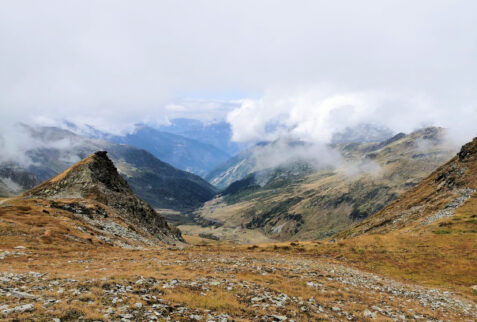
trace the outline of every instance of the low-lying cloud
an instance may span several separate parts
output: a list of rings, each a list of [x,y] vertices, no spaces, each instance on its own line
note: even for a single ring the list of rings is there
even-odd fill
[[[457,103],[451,107],[427,94],[415,92],[396,93],[380,91],[345,92],[324,90],[319,87],[315,87],[286,94],[273,92],[268,93],[261,98],[253,100],[244,100],[241,106],[228,114],[227,119],[233,130],[233,140],[244,141],[276,140],[284,136],[303,141],[324,144],[330,143],[335,134],[363,124],[372,124],[390,129],[395,132],[409,132],[427,126],[438,126],[448,128],[452,136],[460,143],[467,141],[477,134],[475,127],[475,122],[477,118],[477,105],[466,105]]]
[[[243,100],[241,106],[229,113],[227,119],[233,130],[233,140],[241,142],[257,142],[264,141],[272,143],[257,146],[253,149],[254,171],[260,171],[290,164],[299,161],[305,161],[316,169],[331,168],[341,168],[344,174],[351,177],[364,172],[374,175],[378,175],[381,169],[379,165],[371,160],[347,160],[331,146],[338,133],[343,141],[355,139],[343,137],[346,133],[365,137],[366,133],[355,133],[370,128],[375,131],[371,135],[375,141],[383,140],[399,132],[407,133],[430,126],[445,127],[447,133],[442,144],[453,150],[477,135],[475,124],[477,110],[469,109],[469,105],[456,105],[452,108],[428,95],[416,92],[392,92],[374,91],[342,92],[321,86],[316,86],[306,89],[302,89],[291,92],[270,91],[261,98]],[[418,140],[416,149],[420,151],[428,150],[432,144],[426,140]]]
[[[19,1],[0,2],[0,129],[2,158],[11,157],[25,145],[24,135],[13,130],[13,125],[19,122],[53,125],[69,120],[81,126],[88,124],[103,131],[119,134],[130,131],[136,123],[163,124],[173,117],[190,117],[208,122],[225,119],[232,125],[235,141],[250,142],[288,138],[322,145],[329,142],[335,133],[360,123],[372,123],[388,127],[394,131],[408,131],[433,124],[450,128],[460,143],[472,139],[477,118],[477,29],[475,25],[477,2],[436,0],[418,1],[290,1],[286,2],[243,0],[224,3],[219,0],[185,2],[179,1],[143,1],[136,3],[120,0],[90,1]]]
[[[255,161],[255,170],[274,168],[285,165],[291,165],[297,162],[306,162],[316,168],[335,167],[343,164],[344,162],[340,153],[323,144],[316,143],[312,144],[298,141],[292,141],[285,139],[281,139],[274,142],[264,145],[259,146],[254,148],[253,157]]]

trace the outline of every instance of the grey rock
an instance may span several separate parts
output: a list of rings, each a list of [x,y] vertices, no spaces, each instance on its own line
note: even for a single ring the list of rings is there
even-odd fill
[[[365,318],[374,319],[378,316],[377,315],[375,312],[371,312],[370,310],[366,309],[365,311],[364,309],[363,315]]]
[[[13,290],[15,291],[11,291],[12,296],[22,299],[36,299],[37,297],[31,294],[25,292],[17,291]]]
[[[14,311],[14,312],[18,313],[31,312],[34,310],[34,305],[32,304],[27,304],[19,306],[18,306],[13,309]]]

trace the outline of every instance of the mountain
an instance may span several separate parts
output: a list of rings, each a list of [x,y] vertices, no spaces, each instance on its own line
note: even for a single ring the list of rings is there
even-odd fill
[[[200,136],[195,139],[187,138],[179,135],[161,131],[147,126],[138,126],[134,132],[123,136],[110,136],[107,140],[117,143],[130,145],[147,150],[160,159],[180,169],[199,175],[204,175],[217,165],[222,163],[229,159],[230,155],[218,148],[214,146],[200,141]]]
[[[471,142],[464,145],[456,155],[433,171],[415,186],[409,189],[381,210],[332,237],[326,246],[327,257],[344,258],[350,263],[357,263],[359,267],[406,281],[407,283],[418,282],[442,288],[449,288],[454,292],[473,295],[474,304],[477,293],[477,251],[477,137]]]
[[[349,237],[367,234],[382,234],[394,231],[411,230],[420,230],[425,227],[432,227],[436,233],[447,234],[472,232],[477,233],[477,222],[475,212],[477,208],[477,150],[477,137],[473,141],[463,146],[458,154],[449,161],[434,171],[418,185],[403,194],[395,201],[380,211],[366,219],[351,229],[341,233],[339,237]]]
[[[31,161],[29,165],[24,165],[25,171],[35,174],[41,180],[46,180],[58,174],[95,151],[106,150],[118,169],[120,174],[129,182],[133,191],[156,208],[163,208],[188,211],[197,207],[214,196],[216,192],[214,187],[196,175],[177,169],[155,157],[147,151],[131,146],[123,144],[117,144],[102,140],[94,140],[83,137],[66,130],[53,127],[33,127],[24,125],[23,129],[32,142],[32,146],[26,153]]]
[[[0,165],[0,197],[6,197],[16,195],[26,190],[30,189],[36,185],[40,182],[35,174],[31,173],[11,162],[7,162]]]
[[[220,189],[224,189],[235,181],[240,180],[247,176],[249,174],[254,171],[256,164],[253,153],[255,149],[255,145],[241,152],[237,155],[231,158],[225,162],[219,165],[212,170],[204,176],[206,180],[215,186]]]
[[[308,146],[313,149],[312,145],[305,142],[285,140],[271,142],[260,142],[242,151],[225,162],[217,166],[204,176],[205,179],[220,189],[223,189],[235,181],[242,179],[259,168],[263,168],[262,161],[264,154],[277,154],[273,151],[280,150],[284,150],[282,155],[276,155],[276,159],[281,159],[284,155],[297,154],[293,148],[295,145]],[[334,134],[331,141],[332,145],[357,144],[376,142],[384,142],[394,136],[392,131],[384,127],[370,124],[361,124],[354,127],[348,127],[343,131]],[[284,148],[284,144],[289,146]]]
[[[161,218],[148,206],[133,196],[122,178],[118,174],[103,151],[88,157],[64,173],[34,189],[23,197],[0,200],[0,290],[2,294],[1,319],[17,321],[27,320],[96,321],[100,320],[143,321],[147,320],[206,321],[371,321],[476,321],[477,307],[475,302],[476,268],[476,233],[433,234],[433,240],[419,234],[407,235],[402,238],[390,238],[392,233],[357,237],[336,241],[301,241],[247,245],[239,245],[202,238],[186,236],[188,244],[177,244],[180,240],[179,232],[172,227],[167,228]],[[468,222],[476,212],[467,212]]]
[[[232,130],[230,124],[226,122],[203,123],[202,121],[193,119],[181,118],[171,119],[169,124],[159,126],[158,130],[178,135],[212,145],[218,149],[223,151],[230,155],[235,155],[239,153],[245,145],[238,143],[232,141]]]
[[[56,239],[71,240],[77,243],[110,244],[125,247],[131,247],[143,245],[157,245],[163,243],[172,243],[184,241],[178,228],[169,226],[165,220],[148,204],[135,195],[126,181],[120,175],[105,151],[98,151],[89,156],[58,175],[44,182],[16,198],[4,200],[0,208],[3,215],[9,214],[18,220],[20,225],[25,223],[17,216],[24,217],[28,222],[28,217],[37,216],[36,223],[44,223],[38,226],[48,228],[43,235],[37,235],[36,229],[30,232],[31,238],[38,238],[40,242],[50,243]]]
[[[294,163],[310,159],[316,159],[315,153],[315,149],[313,145],[303,141],[286,139],[283,139],[270,142],[260,142],[246,149],[217,167],[206,175],[204,178],[220,189],[223,189],[234,182],[242,179],[254,172],[263,172],[264,169],[267,172],[275,168],[289,166]]]
[[[337,158],[335,166],[330,165],[320,168],[306,161],[296,161],[280,166],[252,172],[229,186],[220,196],[208,202],[198,211],[196,221],[202,225],[218,227],[213,232],[207,227],[207,233],[214,233],[221,238],[228,239],[227,232],[239,228],[246,232],[252,230],[257,235],[268,238],[281,240],[325,238],[345,229],[375,213],[397,198],[400,194],[416,184],[449,158],[456,151],[455,147],[447,142],[444,129],[438,128],[426,128],[406,135],[401,133],[382,142],[340,144],[333,146],[333,151],[338,152],[342,159]],[[196,227],[181,227],[189,233],[198,233],[202,231]]]
[[[372,124],[359,124],[353,127],[346,127],[343,131],[339,132],[333,134],[331,141],[331,143],[336,144],[361,143],[380,142],[392,137],[393,133],[390,129],[380,126]]]

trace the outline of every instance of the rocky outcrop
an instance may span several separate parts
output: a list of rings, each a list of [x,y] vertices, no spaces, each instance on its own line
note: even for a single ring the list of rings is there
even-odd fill
[[[64,172],[23,194],[24,198],[60,199],[67,200],[74,199],[74,204],[70,208],[75,209],[82,199],[91,200],[103,204],[109,210],[129,224],[147,232],[158,239],[165,242],[178,241],[183,241],[179,230],[168,225],[164,218],[160,215],[148,204],[135,195],[126,181],[119,174],[113,163],[107,156],[107,152],[99,151],[79,162]],[[100,216],[104,217],[103,211]]]
[[[473,138],[475,139],[473,141],[468,143],[463,146],[458,154],[459,159],[461,162],[465,162],[469,161],[474,160],[477,158],[477,138]]]

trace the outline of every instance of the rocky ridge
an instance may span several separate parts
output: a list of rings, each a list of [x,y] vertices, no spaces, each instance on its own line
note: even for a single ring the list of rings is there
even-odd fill
[[[41,184],[22,195],[22,199],[46,199],[51,201],[50,207],[68,211],[91,220],[99,220],[107,218],[113,213],[129,224],[142,230],[162,241],[183,241],[179,230],[168,225],[164,218],[160,215],[148,204],[135,195],[127,183],[118,173],[116,168],[105,151],[98,151],[73,166],[57,176]],[[86,201],[94,201],[93,206]],[[113,226],[113,223],[102,227]]]

